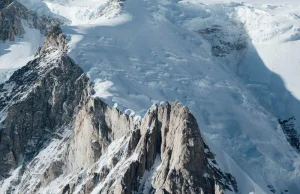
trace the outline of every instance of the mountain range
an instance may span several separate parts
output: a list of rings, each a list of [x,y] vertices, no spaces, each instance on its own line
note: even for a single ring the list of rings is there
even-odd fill
[[[300,58],[297,53],[300,43],[300,4],[295,0],[285,2],[249,0],[242,2],[187,0],[138,1],[132,0],[89,0],[84,2],[77,0],[1,0],[0,5],[0,111],[1,118],[0,135],[0,193],[51,193],[56,194],[95,193],[172,193],[217,194],[236,193],[245,194],[278,193],[296,194],[300,192],[300,127],[300,88],[299,84]]]

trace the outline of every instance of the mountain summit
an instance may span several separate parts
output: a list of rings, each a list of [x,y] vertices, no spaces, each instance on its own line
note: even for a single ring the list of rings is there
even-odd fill
[[[168,0],[162,1],[138,0],[18,0],[14,1],[2,1],[0,16],[0,134],[0,193],[157,193],[186,193],[263,194],[300,193],[300,118],[300,70],[299,66],[300,56],[296,52],[300,45],[299,1],[295,0],[284,0],[285,5],[277,0],[246,0],[242,3],[225,0]],[[61,28],[55,26],[62,23]]]
[[[1,113],[2,117],[0,136],[0,155],[4,156],[0,163],[0,173],[2,182],[1,193],[100,193],[182,193],[221,193],[225,190],[238,192],[237,184],[233,176],[220,171],[213,155],[203,141],[198,125],[194,117],[186,107],[176,102],[171,105],[167,103],[161,106],[154,105],[148,112],[142,120],[137,120],[109,106],[97,98],[93,98],[92,84],[82,70],[66,53],[66,39],[59,27],[54,27],[49,33],[36,58],[25,66],[13,74],[9,80],[0,86]]]
[[[56,25],[57,26],[53,26],[48,33],[45,41],[43,45],[41,46],[36,54],[37,55],[42,55],[40,54],[48,55],[46,54],[53,51],[59,51],[65,53],[67,52],[67,40],[60,27]]]

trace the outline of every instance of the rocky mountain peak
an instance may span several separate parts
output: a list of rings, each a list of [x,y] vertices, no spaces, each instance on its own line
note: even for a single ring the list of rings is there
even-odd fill
[[[0,86],[0,112],[2,119],[0,126],[0,155],[4,158],[0,162],[0,180],[8,176],[8,172],[12,169],[15,168],[24,162],[30,161],[33,157],[51,138],[57,129],[66,124],[70,123],[84,95],[88,94],[88,79],[81,68],[70,58],[66,55],[52,55],[50,58],[47,54],[36,57],[25,66],[13,73],[9,80]],[[65,40],[60,30],[56,28],[49,36],[44,45],[56,45],[52,41]]]
[[[9,80],[0,86],[0,112],[3,116],[0,127],[0,154],[3,158],[0,162],[0,193],[55,193],[59,194],[64,193],[111,193],[120,194],[143,193],[189,193],[193,194],[204,193],[222,193],[226,190],[237,192],[236,181],[231,175],[220,171],[213,155],[203,141],[197,121],[188,108],[177,102],[170,104],[166,102],[162,106],[155,105],[151,107],[143,119],[139,121],[113,107],[110,107],[100,99],[91,97],[92,84],[82,70],[67,54],[67,40],[60,27],[56,26],[50,30],[44,43],[35,59],[14,73]]]
[[[53,26],[49,31],[45,41],[44,42],[44,43],[39,50],[37,54],[46,54],[50,51],[59,51],[63,53],[66,53],[67,51],[67,40],[60,27],[58,26]]]

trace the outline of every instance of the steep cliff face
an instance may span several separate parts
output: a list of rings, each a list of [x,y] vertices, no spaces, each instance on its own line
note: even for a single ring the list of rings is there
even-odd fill
[[[76,161],[77,169],[87,164],[86,168],[80,170],[79,174],[72,173],[71,179],[64,179],[65,183],[60,183],[55,181],[61,189],[56,192],[63,193],[133,193],[221,193],[225,191],[238,192],[235,180],[231,175],[222,173],[218,168],[213,155],[204,143],[196,120],[186,107],[176,102],[171,105],[167,103],[163,106],[152,106],[142,121],[134,122],[133,117],[128,117],[114,108],[110,108],[99,100],[92,99],[93,103],[88,103],[90,108],[86,108],[85,113],[79,115],[81,127],[75,127],[75,133],[78,135],[73,136],[72,142],[68,148],[68,155],[65,159],[65,164],[74,166],[76,155],[78,160]],[[82,118],[92,106],[93,114],[97,116],[92,119]],[[73,169],[69,172],[77,172],[74,168],[69,167],[65,169]],[[78,143],[80,146],[82,150],[78,150]],[[49,191],[50,188],[42,191]]]
[[[49,29],[53,25],[64,23],[61,20],[52,18],[39,16],[35,13],[29,10],[23,5],[16,1],[12,0],[5,0],[0,2],[0,40],[7,41],[11,41],[15,40],[16,36],[21,36],[25,33],[24,26],[25,25],[30,28],[34,28],[39,30],[45,34]]]
[[[88,78],[84,76],[82,69],[75,64],[63,51],[65,44],[57,45],[51,44],[57,48],[50,51],[47,55],[45,51],[39,54],[39,56],[22,68],[14,73],[8,81],[0,86],[1,93],[0,96],[1,119],[0,142],[0,152],[2,159],[0,162],[0,169],[1,179],[6,178],[10,170],[25,162],[29,161],[38,152],[51,136],[55,130],[65,124],[69,123],[73,117],[77,107],[80,103],[86,93],[85,89],[88,82]],[[48,39],[57,38],[55,33],[53,32],[48,35]]]
[[[3,158],[0,162],[0,193],[7,193],[114,193],[192,193],[214,193],[237,192],[236,181],[231,175],[220,171],[213,155],[203,141],[196,119],[186,107],[177,102],[172,104],[166,103],[161,106],[153,105],[142,120],[138,120],[121,112],[115,108],[111,108],[99,99],[91,97],[93,93],[92,84],[77,64],[66,55],[66,39],[59,28],[55,27],[49,34],[44,44],[39,50],[35,59],[19,70],[5,83],[0,86],[1,112],[2,116],[0,136],[0,154]]]

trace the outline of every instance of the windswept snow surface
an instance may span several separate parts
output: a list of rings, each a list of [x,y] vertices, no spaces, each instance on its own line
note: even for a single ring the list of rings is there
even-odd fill
[[[86,1],[78,0],[23,0],[17,0],[24,4],[28,9],[35,10],[38,14],[43,15],[52,16],[60,18],[64,18],[67,21],[69,21],[70,25],[77,25],[96,24],[100,25],[106,24],[107,20],[112,19],[121,12],[121,5],[119,0],[88,0]],[[107,23],[109,26],[111,22]]]
[[[222,3],[228,3],[235,2],[240,3],[257,4],[277,5],[283,5],[281,4],[292,5],[299,5],[299,1],[297,0],[239,0],[241,1],[235,0],[188,0],[191,1],[199,3],[211,4]]]
[[[205,140],[216,155],[217,161],[224,171],[231,173],[237,180],[240,193],[271,193],[270,188],[274,188],[277,193],[300,193],[300,156],[288,143],[278,123],[277,118],[286,119],[295,115],[297,123],[300,118],[300,75],[300,56],[296,53],[300,45],[300,2],[293,0],[284,1],[248,0],[243,3],[191,0],[178,1],[174,0],[126,0],[121,4],[116,0],[95,1],[89,0],[83,5],[79,1],[47,0],[43,1],[37,0],[22,1],[30,8],[61,16],[71,21],[69,25],[63,27],[64,32],[70,37],[70,55],[88,74],[95,83],[96,95],[103,98],[111,105],[117,104],[119,109],[125,110],[129,108],[138,115],[143,115],[151,104],[165,100],[178,100],[189,107],[196,116]],[[107,9],[111,11],[93,17],[90,13],[100,13]],[[98,7],[100,12],[95,11]]]
[[[298,56],[294,53],[299,43],[295,40],[290,40],[284,37],[297,37],[298,23],[297,18],[298,12],[295,6],[256,5],[254,6],[237,3],[204,5],[197,1],[142,1],[126,0],[122,14],[131,15],[132,20],[119,25],[111,26],[65,26],[64,31],[71,36],[70,55],[80,64],[93,80],[97,80],[95,88],[101,88],[97,94],[111,104],[117,103],[119,108],[124,109],[131,108],[139,115],[143,115],[146,108],[157,101],[177,99],[188,106],[196,116],[204,136],[216,155],[224,170],[231,173],[237,178],[240,193],[271,193],[270,187],[274,187],[278,193],[288,190],[291,194],[300,192],[299,155],[289,144],[279,126],[277,120],[281,116],[288,117],[299,112],[290,110],[285,101],[291,98],[284,98],[288,92],[293,90],[295,94],[299,92],[299,71],[292,66],[299,66]],[[219,58],[213,53],[212,46],[218,38],[223,41],[246,45],[248,49],[243,47],[231,50],[224,43],[225,55]],[[198,32],[216,26],[221,29],[222,33],[211,39]],[[292,58],[293,64],[282,64],[286,59],[280,48],[293,50]],[[270,81],[270,77],[276,77],[280,81],[288,83],[277,88],[278,83]],[[278,72],[269,67],[277,66]],[[263,88],[257,92],[253,87]],[[271,98],[270,102],[266,103],[265,98]],[[263,84],[259,79],[267,79]],[[293,104],[299,106],[297,99]],[[288,44],[296,44],[290,48]],[[273,48],[270,53],[269,47]],[[285,115],[286,111],[291,114]]]

